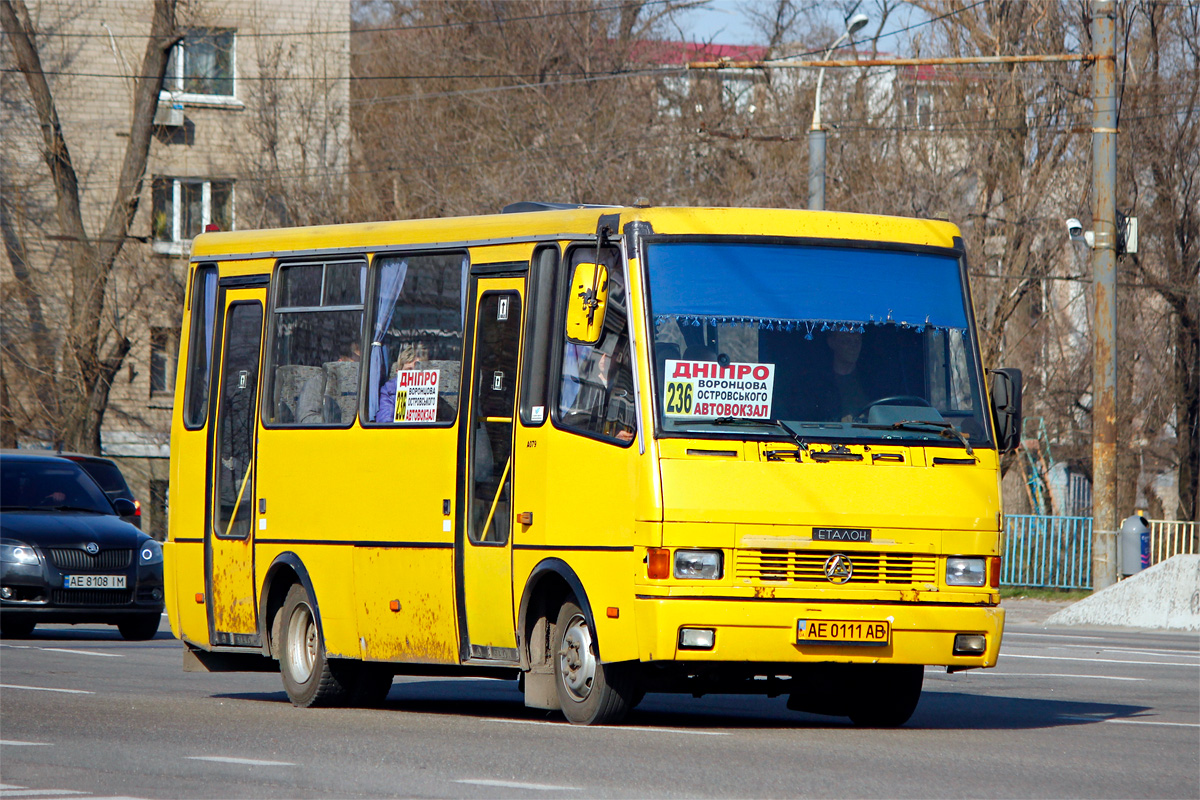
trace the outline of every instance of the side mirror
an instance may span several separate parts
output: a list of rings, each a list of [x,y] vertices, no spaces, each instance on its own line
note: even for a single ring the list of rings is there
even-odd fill
[[[606,265],[596,263],[581,263],[576,266],[572,280],[568,303],[566,325],[566,334],[569,341],[579,344],[594,344],[599,340],[603,325],[609,284]]]
[[[135,503],[127,498],[120,497],[113,500],[112,504],[117,515],[122,517],[135,515],[137,509]]]
[[[1022,424],[1022,374],[1019,369],[1003,368],[989,371],[991,378],[990,392],[993,421],[996,432],[998,450],[1002,453],[1014,452],[1020,443]]]

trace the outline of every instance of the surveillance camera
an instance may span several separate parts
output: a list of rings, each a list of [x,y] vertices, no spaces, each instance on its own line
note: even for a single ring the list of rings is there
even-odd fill
[[[1081,239],[1083,234],[1083,230],[1082,225],[1078,219],[1072,218],[1068,218],[1066,221],[1066,225],[1069,238],[1073,241],[1077,241]]]

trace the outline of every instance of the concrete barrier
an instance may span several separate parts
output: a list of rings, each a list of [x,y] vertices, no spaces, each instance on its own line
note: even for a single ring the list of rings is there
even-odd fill
[[[1093,625],[1200,631],[1200,554],[1175,556],[1073,604],[1046,619],[1046,625]]]

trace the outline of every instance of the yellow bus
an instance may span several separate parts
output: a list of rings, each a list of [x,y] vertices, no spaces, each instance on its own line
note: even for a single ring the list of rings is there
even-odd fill
[[[275,670],[295,705],[372,704],[386,696],[395,675],[478,675],[519,680],[526,703],[583,724],[617,721],[648,692],[787,694],[789,707],[882,727],[904,724],[919,701],[925,665],[957,670],[995,666],[1001,641],[999,458],[1020,435],[1020,373],[984,369],[980,361],[961,234],[947,222],[796,210],[566,206],[524,202],[487,216],[202,234],[195,239],[189,268],[171,443],[169,538],[164,547],[168,613],[189,670]]]

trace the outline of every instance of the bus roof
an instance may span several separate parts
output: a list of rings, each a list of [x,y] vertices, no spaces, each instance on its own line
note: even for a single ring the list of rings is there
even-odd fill
[[[961,235],[957,227],[946,221],[839,212],[784,209],[682,207],[618,207],[582,206],[575,208],[489,215],[357,223],[309,227],[205,233],[194,238],[192,260],[219,257],[261,258],[296,253],[350,249],[369,252],[376,249],[444,243],[457,246],[556,238],[570,239],[594,234],[600,216],[619,215],[621,227],[632,221],[647,222],[655,234],[764,236],[888,242],[941,247],[954,247],[954,238]]]

